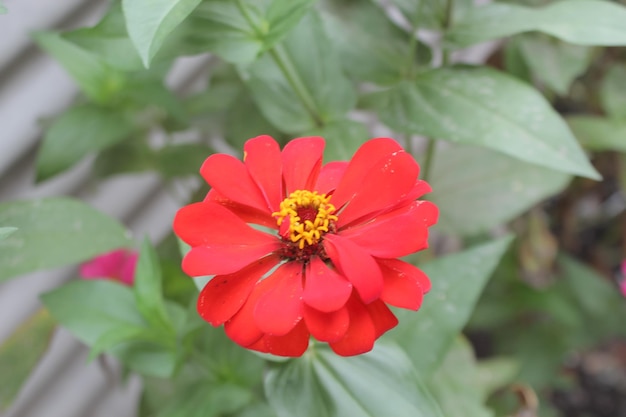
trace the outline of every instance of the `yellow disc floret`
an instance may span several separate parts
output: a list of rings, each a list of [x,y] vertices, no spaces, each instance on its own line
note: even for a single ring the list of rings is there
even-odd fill
[[[296,190],[281,202],[279,211],[272,214],[277,220],[277,224],[281,226],[285,219],[289,219],[289,240],[294,243],[297,243],[300,249],[304,249],[305,245],[313,245],[318,243],[324,233],[328,232],[331,223],[337,220],[337,216],[333,215],[335,211],[335,207],[329,203],[331,197],[324,194],[320,194],[306,190]]]

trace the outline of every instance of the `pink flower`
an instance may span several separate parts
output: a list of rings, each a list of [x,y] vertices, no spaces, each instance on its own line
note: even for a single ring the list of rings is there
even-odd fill
[[[135,270],[139,254],[127,249],[118,249],[113,251],[100,255],[87,262],[83,263],[80,268],[79,274],[85,279],[108,279],[120,282],[127,285],[133,285]]]

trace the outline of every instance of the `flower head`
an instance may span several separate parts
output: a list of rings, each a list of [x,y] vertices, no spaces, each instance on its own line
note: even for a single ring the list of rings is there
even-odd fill
[[[82,264],[78,273],[85,279],[108,279],[118,281],[129,286],[133,284],[136,265],[138,260],[138,253],[125,249],[119,249],[98,256],[89,261]]]
[[[397,320],[387,305],[417,310],[431,285],[425,274],[412,265],[396,258],[427,248],[428,227],[437,222],[438,210],[432,203],[416,199],[431,190],[428,184],[418,179],[419,165],[393,139],[379,138],[368,141],[357,151],[351,161],[322,164],[324,141],[321,137],[297,138],[282,149],[270,136],[258,136],[244,144],[244,162],[224,154],[211,154],[199,171],[212,188],[205,200],[181,208],[174,219],[174,231],[192,247],[183,260],[183,271],[192,276],[215,275],[201,291],[198,302],[199,315],[214,326],[224,325],[227,336],[245,348],[285,356],[299,356],[307,349],[310,336],[327,343],[339,355],[355,355],[371,350],[376,339],[397,324]]]

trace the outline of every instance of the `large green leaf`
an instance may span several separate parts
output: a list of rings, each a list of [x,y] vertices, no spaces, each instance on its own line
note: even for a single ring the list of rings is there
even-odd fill
[[[271,48],[278,42],[294,27],[313,4],[314,0],[241,0],[237,1],[227,0],[204,0],[191,16],[185,28],[185,39],[195,44],[197,48],[215,53],[225,60],[237,64],[248,64],[252,62],[264,51]]]
[[[610,150],[622,152],[626,152],[626,119],[614,119],[598,116],[587,116],[581,115],[579,116],[568,116],[566,120],[576,137],[585,148],[595,151],[605,151]]]
[[[145,66],[148,67],[151,61],[167,37],[198,5],[203,0],[122,0],[122,4],[128,32]]]
[[[271,123],[282,131],[289,133],[298,133],[319,127],[320,123],[340,119],[355,106],[356,95],[352,85],[342,72],[339,60],[317,14],[311,12],[300,23],[274,53],[267,53],[246,70],[245,79],[260,110]],[[292,86],[295,82],[309,99],[306,105]],[[284,71],[288,72],[293,79],[289,82]]]
[[[54,329],[56,324],[45,309],[41,309],[20,326],[11,336],[0,345],[0,367],[2,371],[0,375],[0,411],[10,406],[12,402],[48,347]]]
[[[441,258],[424,265],[422,269],[431,278],[432,290],[425,297],[424,302],[419,311],[395,310],[399,320],[399,325],[388,333],[389,337],[397,341],[407,353],[418,373],[423,377],[427,377],[436,370],[456,337],[466,323],[485,284],[512,240],[511,235],[471,248],[462,252]]]
[[[68,169],[89,153],[102,150],[121,141],[131,133],[133,127],[129,120],[120,112],[93,104],[83,104],[68,110],[60,116],[46,132],[37,158],[37,177],[39,181],[47,179]]]
[[[419,63],[427,64],[431,58],[430,50],[424,45],[416,41],[413,51],[409,41],[410,35],[393,24],[382,9],[369,1],[335,0],[327,2],[322,14],[325,26],[339,52],[344,69],[347,73],[358,80],[369,81],[380,84],[393,84],[409,74],[413,66]]]
[[[91,52],[64,38],[61,34],[50,32],[38,32],[33,36],[39,46],[56,59],[74,79],[86,96],[98,103],[106,104],[111,103],[120,92],[124,89],[126,82],[124,74],[111,66],[102,58]]]
[[[484,67],[456,67],[434,70],[423,74],[413,83],[405,82],[387,91],[375,94],[371,100],[383,121],[397,131],[424,135],[429,137],[482,146],[500,151],[518,159],[557,170],[596,179],[602,178],[591,165],[564,121],[539,92],[528,85],[504,73]]]
[[[470,235],[480,233],[511,220],[544,199],[558,193],[566,187],[572,177],[568,174],[529,164],[483,148],[464,146],[456,146],[438,150],[434,159],[430,183],[434,191],[428,197],[439,206],[440,214],[437,228],[442,231],[459,235]]]
[[[617,118],[626,119],[626,64],[618,63],[610,67],[605,76],[600,87],[600,98],[605,112],[612,117]]]
[[[315,347],[301,358],[275,365],[266,373],[265,384],[266,396],[279,417],[362,417],[380,416],[409,417],[438,417],[443,416],[438,406],[422,385],[406,354],[396,346],[379,342],[372,351],[366,354],[349,358],[340,357],[325,346]]]
[[[0,242],[0,281],[22,274],[75,263],[86,260],[97,255],[129,244],[128,232],[116,221],[79,201],[66,198],[51,198],[32,201],[16,201],[0,204],[0,225],[10,225],[20,230]]]
[[[583,45],[614,46],[626,45],[626,8],[610,1],[598,0],[566,0],[549,4],[540,8],[531,8],[515,4],[494,2],[471,10],[455,23],[445,36],[446,41],[456,47],[462,47],[481,42],[530,31],[540,31],[574,44]]]

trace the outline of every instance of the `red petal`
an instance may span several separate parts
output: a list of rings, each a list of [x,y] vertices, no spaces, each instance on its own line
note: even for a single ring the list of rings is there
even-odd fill
[[[319,174],[322,162],[325,143],[324,139],[320,137],[305,137],[292,140],[285,146],[282,153],[283,176],[285,183],[287,195],[296,190],[312,190]]]
[[[213,154],[206,159],[200,170],[201,174],[208,184],[218,191],[223,196],[236,203],[252,207],[271,214],[272,210],[267,203],[264,196],[250,175],[244,163],[229,155],[223,154]]]
[[[280,356],[293,357],[299,357],[305,352],[309,344],[309,333],[303,321],[300,321],[288,334],[281,336],[276,336],[266,335],[264,336],[256,342],[246,347],[247,348]]]
[[[238,217],[242,219],[245,223],[257,224],[276,229],[277,225],[276,219],[273,217],[267,211],[263,211],[247,206],[236,203],[219,194],[215,189],[211,189],[208,193],[203,202],[214,202],[225,207]]]
[[[380,159],[370,166],[368,173],[356,182],[350,183],[341,182],[333,197],[333,204],[338,204],[337,194],[343,192],[339,196],[340,202],[346,190],[350,190],[349,195],[346,199],[346,205],[339,214],[338,227],[342,227],[369,214],[392,208],[401,200],[405,198],[414,187],[420,169],[412,156],[403,151],[398,151],[388,156]],[[345,179],[350,172],[346,172]]]
[[[203,319],[215,326],[220,325],[231,318],[242,306],[252,291],[257,281],[281,260],[276,256],[268,256],[233,274],[216,276],[210,281],[205,286],[200,293],[197,303],[197,308],[198,312]]]
[[[308,329],[313,337],[320,341],[327,342],[336,342],[345,335],[349,325],[349,314],[347,308],[343,308],[329,313],[321,312],[304,304],[303,314],[304,320]]]
[[[211,202],[199,202],[182,207],[176,214],[173,224],[174,231],[182,240],[192,246],[222,244],[253,246],[265,244],[278,241],[277,237],[257,230],[249,226],[234,213],[219,204]]]
[[[277,239],[274,243],[263,244],[255,246],[233,245],[228,244],[224,245],[200,246],[192,248],[183,259],[182,268],[185,273],[191,276],[202,276],[234,273],[275,251],[281,246]]]
[[[389,259],[387,260],[379,259],[378,262],[384,277],[384,288],[381,296],[381,300],[397,307],[417,310],[422,303],[423,295],[429,291],[431,287],[430,281],[426,274],[416,267],[408,263],[395,259]]]
[[[357,245],[349,240],[337,235],[331,234],[326,234],[324,241],[324,248],[334,264],[352,284],[360,296],[364,303],[368,303],[380,297],[383,287],[383,279],[382,274],[376,262],[370,255]]]
[[[287,262],[281,266],[263,281],[271,288],[258,301],[253,313],[254,319],[259,329],[265,333],[272,335],[281,336],[286,334],[292,330],[302,317],[302,265],[297,262]]]
[[[361,247],[373,256],[383,258],[394,258],[408,255],[428,247],[428,226],[432,224],[437,217],[438,211],[435,205],[427,201],[416,201],[404,207],[382,215],[377,216],[370,222],[354,227],[345,229],[340,232],[341,236],[349,239]]]
[[[388,307],[386,306],[384,302],[380,300],[377,300],[365,306],[369,313],[376,330],[376,338],[377,338],[398,324],[398,320]]]
[[[314,190],[320,193],[327,194],[336,189],[348,166],[348,162],[340,161],[328,163],[322,166]]]
[[[243,347],[247,347],[256,342],[265,335],[257,326],[253,317],[253,313],[259,299],[272,289],[272,285],[265,280],[262,280],[255,285],[248,298],[238,312],[229,320],[225,322],[224,328],[227,335],[234,341]]]
[[[352,198],[352,195],[357,188],[362,185],[363,178],[368,174],[372,167],[378,160],[395,152],[402,150],[402,148],[395,140],[388,138],[375,138],[364,143],[356,152],[350,161],[345,173],[340,182],[334,195],[334,200],[333,204],[338,208],[344,205],[346,201]]]
[[[336,342],[328,343],[335,353],[342,356],[349,356],[356,355],[368,352],[373,348],[376,337],[376,329],[374,324],[368,311],[361,301],[356,296],[352,296],[347,305],[350,320],[348,329],[344,337]]]
[[[345,305],[352,291],[352,284],[334,270],[330,268],[318,257],[312,257],[306,268],[304,289],[303,294],[303,301],[310,306],[322,312],[330,312],[338,310]]]
[[[280,203],[284,198],[282,191],[282,175],[281,152],[278,143],[270,136],[264,135],[253,138],[247,141],[244,146],[244,162],[250,174],[264,196],[268,205],[272,211],[278,211]]]

